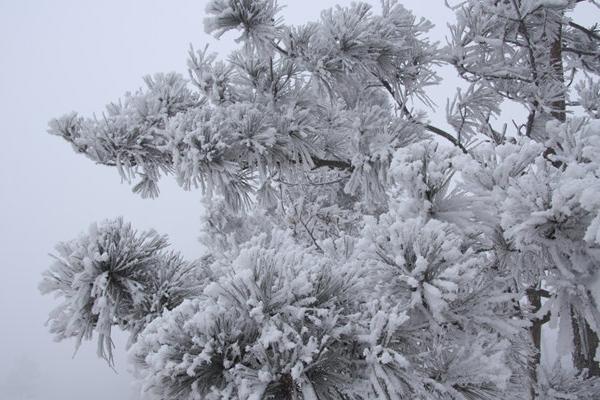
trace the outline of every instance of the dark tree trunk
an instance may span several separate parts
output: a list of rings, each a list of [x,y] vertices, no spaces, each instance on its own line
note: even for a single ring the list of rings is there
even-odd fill
[[[530,334],[533,346],[534,346],[534,352],[529,361],[530,394],[530,399],[533,400],[537,399],[537,384],[538,380],[537,373],[539,364],[540,366],[541,356],[541,342],[542,326],[544,321],[536,318],[531,320]],[[533,288],[526,291],[531,310],[530,313],[535,313],[539,311],[541,307],[541,296],[539,290]]]
[[[572,309],[571,313],[574,341],[573,363],[579,371],[587,369],[589,376],[600,376],[600,363],[593,360],[599,343],[598,335],[591,329],[589,325],[582,316]]]
[[[562,60],[562,30],[560,26],[557,39],[552,45],[550,52],[550,57],[555,76],[558,83],[564,85],[564,72]],[[552,116],[562,122],[566,122],[566,106],[565,95],[563,91],[563,96],[552,103]]]
[[[542,316],[537,315],[530,319],[532,324],[530,328],[530,335],[533,346],[533,353],[530,358],[529,363],[530,393],[530,399],[533,400],[538,399],[537,387],[538,379],[537,373],[541,360],[541,348],[542,328],[544,324],[548,322],[551,314],[547,313]],[[542,303],[542,298],[549,298],[550,294],[547,290],[539,288],[538,284],[526,291],[530,309],[530,313],[535,315],[541,309]]]

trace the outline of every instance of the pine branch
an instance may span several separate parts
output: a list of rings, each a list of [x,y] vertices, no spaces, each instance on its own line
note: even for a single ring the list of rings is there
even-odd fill
[[[410,112],[403,103],[398,100],[393,89],[389,83],[385,79],[379,78],[380,82],[408,117],[410,121],[422,126],[427,130],[451,142],[455,146],[459,147],[463,153],[467,154],[468,152],[466,148],[455,138],[449,133],[441,129],[430,124],[425,124],[417,120],[412,116]]]
[[[600,58],[600,52],[592,52],[573,48],[565,46],[562,49],[563,51],[573,53],[582,56],[590,56]]]
[[[353,170],[353,166],[349,163],[345,161],[339,160],[330,160],[318,158],[313,156],[312,161],[316,168],[324,167],[328,167],[334,169],[344,170],[351,171]]]
[[[405,105],[399,102],[391,85],[384,79],[377,77],[384,87],[390,94],[402,109],[404,113],[408,116],[411,121],[423,126],[427,130],[451,142],[455,146],[459,147],[464,154],[468,153],[467,149],[455,138],[449,133],[441,129],[430,124],[424,124],[413,117],[408,110]],[[351,167],[346,163],[340,164],[335,161],[330,161],[324,164],[328,166],[333,165],[334,168],[343,169],[349,169],[343,165],[345,164]],[[278,44],[273,43],[274,48],[281,54],[289,57],[289,52],[282,48]],[[313,159],[316,165],[316,160],[314,157]],[[327,160],[319,160],[323,162]]]
[[[599,34],[594,30],[588,29],[583,26],[571,21],[569,21],[569,26],[578,30],[584,33],[589,37],[596,40],[600,41],[600,34]]]

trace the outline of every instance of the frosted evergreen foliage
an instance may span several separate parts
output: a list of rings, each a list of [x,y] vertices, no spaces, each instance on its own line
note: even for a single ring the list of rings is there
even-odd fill
[[[167,246],[166,238],[153,231],[138,233],[120,218],[91,226],[87,234],[69,242],[60,243],[56,249],[55,263],[45,274],[39,289],[44,293],[55,293],[63,298],[63,302],[51,313],[49,321],[51,329],[57,340],[76,336],[78,348],[82,340],[90,339],[95,331],[98,335],[98,355],[112,363],[112,347],[111,333],[113,326],[119,326],[126,330],[131,330],[133,335],[137,334],[152,317],[161,313],[163,309],[176,307],[183,299],[198,293],[197,271],[175,254],[164,253],[163,249]]]
[[[154,321],[140,337],[131,352],[149,389],[164,398],[219,398],[226,393],[234,398],[286,398],[312,392],[341,399],[342,393],[349,390],[352,366],[351,358],[353,308],[348,295],[353,286],[352,275],[335,274],[323,259],[314,255],[284,236],[283,241],[264,245],[264,237],[247,243],[230,265],[225,266],[224,276],[206,287],[203,294],[195,300],[188,301]],[[160,384],[166,380],[170,381],[168,385]]]
[[[596,399],[600,390],[600,379],[597,377],[589,378],[586,372],[579,374],[570,373],[559,367],[559,365],[555,365],[542,372],[542,379],[540,383],[540,398],[552,400],[571,399],[584,400],[588,400]]]
[[[207,251],[200,260],[188,261],[167,247],[167,239],[151,231],[139,233],[120,219],[102,223],[76,240],[60,244],[40,287],[44,293],[54,293],[63,301],[50,315],[50,329],[59,340],[75,337],[77,344],[98,335],[100,356],[112,361],[111,329],[118,328],[130,333],[129,357],[145,398],[161,400],[229,399],[234,400],[402,400],[596,399],[600,392],[599,310],[600,218],[599,32],[595,26],[585,27],[570,18],[580,0],[469,0],[448,4],[457,12],[444,48],[427,38],[431,25],[392,0],[384,0],[378,8],[360,2],[323,11],[319,19],[300,26],[287,25],[280,15],[282,6],[273,0],[212,0],[206,6],[205,30],[218,37],[235,30],[240,47],[225,59],[205,48],[188,52],[189,80],[173,72],[145,78],[146,87],[108,106],[101,117],[86,118],[73,113],[50,122],[50,130],[96,163],[111,166],[145,198],[159,195],[158,180],[171,174],[185,191],[198,187],[205,194],[200,239]],[[441,64],[453,65],[466,84],[448,99],[428,99],[427,87],[440,83],[435,71]],[[515,102],[527,112],[524,120],[502,121],[505,102]],[[448,130],[430,123],[430,115],[445,111]],[[545,365],[559,355],[560,363]]]

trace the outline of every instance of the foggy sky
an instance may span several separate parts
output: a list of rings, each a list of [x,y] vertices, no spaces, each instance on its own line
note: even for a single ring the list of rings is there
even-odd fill
[[[203,250],[197,239],[202,208],[200,191],[184,192],[168,176],[161,181],[161,196],[148,201],[132,193],[128,184],[121,184],[116,170],[96,165],[74,151],[62,139],[46,134],[48,120],[74,110],[88,116],[95,112],[100,115],[105,104],[142,86],[142,76],[158,72],[176,71],[186,75],[186,60],[189,43],[200,49],[207,43],[224,57],[235,46],[233,33],[217,42],[205,34],[202,22],[207,1],[189,0],[113,0],[93,1],[71,0],[0,0],[0,195],[0,399],[8,395],[47,400],[124,400],[130,398],[132,391],[122,336],[117,335],[116,374],[95,356],[95,341],[85,343],[73,359],[73,341],[55,343],[44,325],[49,311],[58,303],[50,296],[41,296],[37,289],[41,274],[51,263],[49,255],[57,242],[74,238],[92,222],[121,215],[139,229],[155,228],[159,233],[168,234],[174,247],[192,260]],[[443,0],[406,0],[402,2],[418,16],[425,16],[437,25],[429,36],[442,42],[453,13],[445,8]],[[322,9],[335,4],[350,4],[341,0],[291,0],[280,2],[287,6],[283,13],[286,21],[297,24],[316,19]],[[443,85],[429,91],[442,109],[458,83],[453,71],[444,67],[442,75],[448,78]],[[591,8],[577,22],[588,24],[598,18],[598,10]],[[443,114],[438,112],[434,119],[443,126]]]

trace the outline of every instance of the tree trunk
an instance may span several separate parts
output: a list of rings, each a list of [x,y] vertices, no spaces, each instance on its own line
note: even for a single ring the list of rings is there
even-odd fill
[[[589,376],[600,376],[600,363],[596,362],[594,358],[599,342],[598,335],[591,329],[589,325],[582,316],[573,309],[572,308],[571,313],[574,341],[573,364],[580,371],[587,369]]]
[[[562,60],[562,25],[560,25],[557,39],[553,43],[550,52],[550,58],[557,82],[564,86],[564,72]],[[551,104],[553,109],[551,113],[553,117],[562,122],[566,122],[566,106],[565,95],[563,91],[562,97]]]
[[[530,334],[533,346],[534,346],[534,352],[529,361],[530,395],[530,399],[533,400],[537,399],[537,388],[538,378],[537,373],[541,358],[541,339],[543,320],[536,318],[531,320],[532,324],[530,328]],[[531,308],[530,313],[537,313],[541,307],[541,295],[538,289],[532,288],[527,290],[527,296]]]

